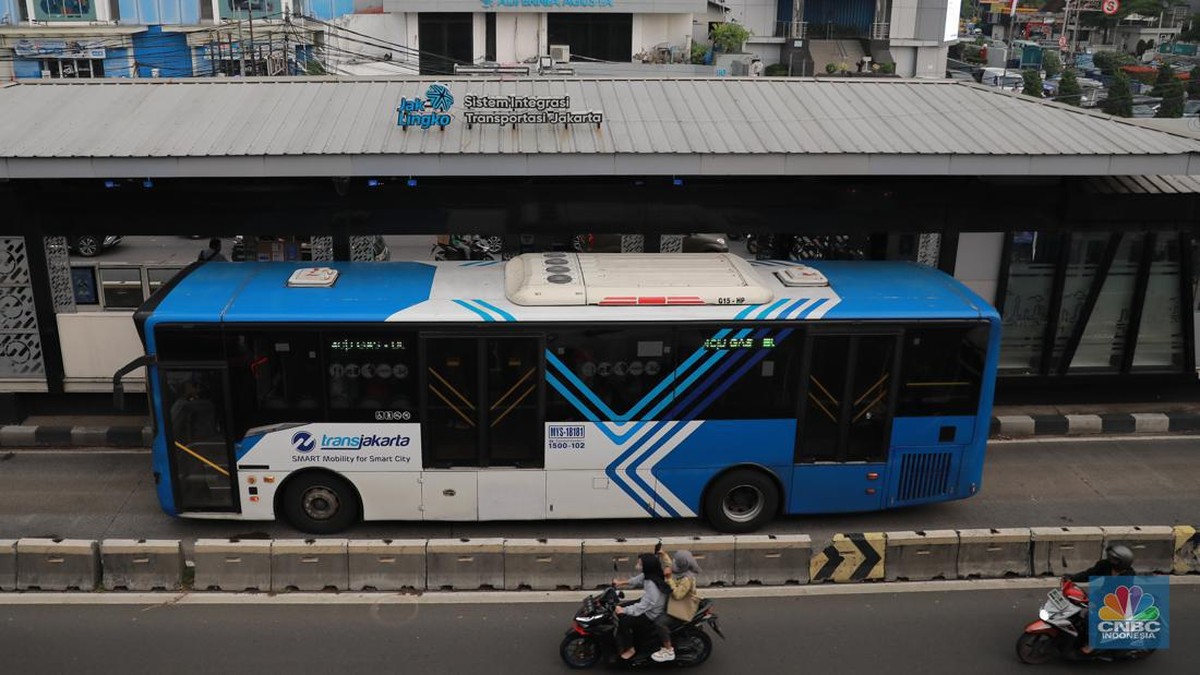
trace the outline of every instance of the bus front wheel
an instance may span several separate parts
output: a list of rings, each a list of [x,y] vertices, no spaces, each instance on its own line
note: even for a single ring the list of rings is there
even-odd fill
[[[755,531],[768,523],[777,513],[780,501],[779,491],[772,479],[760,471],[749,469],[738,469],[717,478],[706,494],[704,506],[707,519],[719,531],[731,533],[743,533]]]
[[[311,472],[300,475],[289,481],[285,487],[282,506],[285,517],[296,528],[307,533],[318,534],[330,534],[340,532],[348,528],[357,520],[360,509],[359,499],[352,486],[345,480],[333,474],[324,472]]]

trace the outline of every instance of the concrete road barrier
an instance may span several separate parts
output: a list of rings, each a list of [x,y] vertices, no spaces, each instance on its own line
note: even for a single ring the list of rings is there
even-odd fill
[[[811,538],[807,535],[795,535],[782,534],[778,535],[735,535],[735,581],[736,585],[758,584],[762,585],[805,584],[809,582],[811,554]]]
[[[960,578],[982,578],[1025,577],[1031,576],[1030,528],[994,528],[990,529],[969,529],[959,530],[959,543],[956,574]]]
[[[1108,526],[1100,528],[1105,532],[1104,547],[1120,544],[1128,546],[1135,555],[1134,568],[1139,574],[1156,573],[1170,574],[1173,569],[1175,537],[1173,528],[1166,526],[1137,526],[1115,527]]]
[[[537,590],[578,589],[582,584],[582,541],[569,539],[509,539],[504,541],[504,588],[508,590],[530,589]]]
[[[885,579],[889,581],[905,580],[957,579],[957,562],[960,538],[955,530],[931,530],[926,531],[903,531],[886,533],[886,560]]]
[[[349,586],[351,591],[396,591],[408,589],[423,591],[426,587],[426,540],[351,540],[348,544],[348,558]]]
[[[102,541],[100,547],[103,587],[107,590],[147,591],[156,590],[178,590],[182,588],[184,564],[181,542],[177,540],[151,540],[110,539]]]
[[[426,552],[427,576],[427,588],[431,590],[448,589],[460,590],[497,589],[504,588],[504,540],[497,538],[480,538],[482,539],[428,540]]]
[[[1187,525],[1178,525],[1173,528],[1175,537],[1172,573],[1177,574],[1193,574],[1200,573],[1200,535],[1195,527]]]
[[[659,540],[654,538],[619,539],[584,539],[582,553],[583,557],[582,580],[583,588],[589,590],[606,586],[615,578],[624,579],[638,574],[635,568],[638,555],[645,553],[652,553]]]
[[[810,564],[810,578],[813,583],[827,581],[840,582],[851,582],[883,579],[885,571],[886,539],[884,533],[859,533],[834,534],[830,544],[819,551],[814,551]]]
[[[0,591],[8,591],[15,590],[17,581],[16,550],[17,540],[11,539],[0,539]]]
[[[194,550],[195,578],[193,586],[196,590],[244,591],[249,590],[269,591],[271,587],[271,552],[272,542],[268,540],[202,539],[196,541]]]
[[[298,591],[347,590],[349,586],[348,557],[348,539],[289,539],[285,540],[273,540],[271,548],[271,588],[273,592]]]
[[[1102,557],[1104,533],[1100,527],[1031,527],[1032,569],[1033,576],[1051,575],[1059,576],[1078,572],[1087,569]]]
[[[687,550],[691,552],[702,570],[697,580],[701,586],[721,586],[734,585],[736,578],[736,556],[735,537],[730,535],[699,537],[666,537],[662,539],[662,550],[671,555],[678,550]]]
[[[17,588],[21,590],[71,590],[90,591],[95,590],[100,580],[100,563],[97,542],[90,540],[58,539],[19,539],[16,546],[17,564]]]

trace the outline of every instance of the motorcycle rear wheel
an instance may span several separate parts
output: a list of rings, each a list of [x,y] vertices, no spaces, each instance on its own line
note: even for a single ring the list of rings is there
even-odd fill
[[[1024,663],[1032,665],[1039,665],[1047,663],[1058,656],[1058,652],[1053,635],[1042,633],[1023,633],[1016,643],[1016,651],[1019,659]]]
[[[585,669],[593,667],[601,659],[601,650],[598,641],[593,636],[587,635],[569,634],[564,637],[560,645],[560,655],[565,664],[572,669]]]
[[[705,662],[711,655],[713,646],[712,639],[702,629],[687,629],[672,638],[677,655],[686,650],[690,655],[685,665],[692,666],[697,666]]]

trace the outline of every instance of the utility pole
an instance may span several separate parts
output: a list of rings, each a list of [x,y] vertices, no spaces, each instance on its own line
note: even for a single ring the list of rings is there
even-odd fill
[[[252,50],[256,49],[255,44],[253,22],[253,11],[249,3],[247,7],[247,12],[249,19],[249,26],[250,46]],[[252,51],[253,57],[252,68],[255,74],[257,74],[258,66],[257,51]]]
[[[239,76],[245,76],[245,59],[244,40],[242,30],[242,22],[239,17],[238,24],[238,51],[240,64],[239,69]]]

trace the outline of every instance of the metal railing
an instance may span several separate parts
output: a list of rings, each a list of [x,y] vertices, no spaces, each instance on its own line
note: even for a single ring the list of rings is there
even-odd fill
[[[876,40],[884,40],[890,38],[890,23],[884,22],[874,22],[871,27],[871,39]]]
[[[777,21],[775,25],[774,37],[779,37],[791,39],[802,39],[806,37],[807,31],[807,22],[801,21]]]

